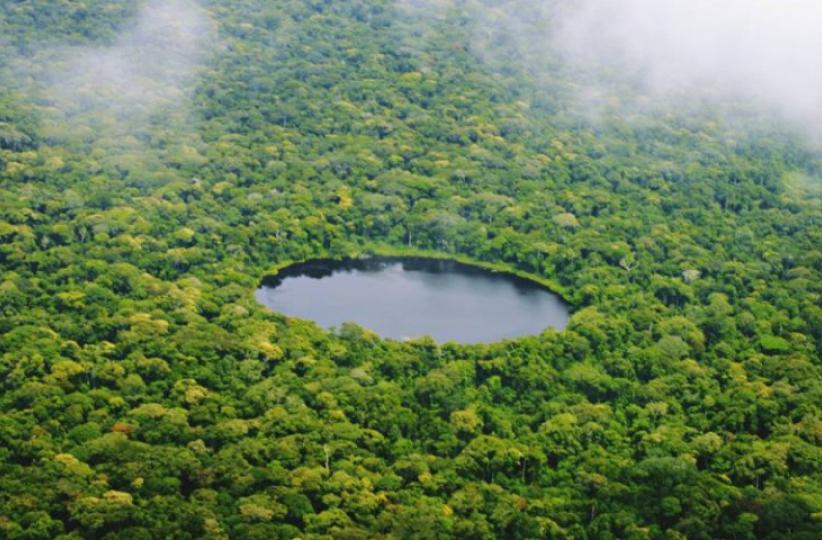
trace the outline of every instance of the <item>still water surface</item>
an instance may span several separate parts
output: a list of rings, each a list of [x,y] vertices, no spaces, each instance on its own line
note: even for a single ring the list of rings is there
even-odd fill
[[[384,337],[402,339],[429,336],[440,342],[451,340],[464,343],[487,343],[509,338],[538,334],[548,327],[565,328],[569,317],[569,308],[560,298],[537,283],[509,274],[495,272],[457,262],[420,258],[375,257],[340,261],[316,260],[293,265],[266,279],[256,293],[258,301],[273,310],[288,316],[312,320],[327,328],[351,321],[372,330]]]

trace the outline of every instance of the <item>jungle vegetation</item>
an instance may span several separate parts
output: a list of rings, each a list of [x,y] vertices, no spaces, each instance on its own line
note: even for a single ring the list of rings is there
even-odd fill
[[[201,67],[173,82],[182,97],[118,108],[100,107],[104,89],[72,79],[64,93],[48,92],[47,75],[68,65],[56,52],[111,47],[139,10],[136,0],[30,0],[0,2],[0,439],[0,537],[13,539],[90,538],[296,538],[817,539],[822,537],[822,227],[818,152],[789,131],[742,128],[706,113],[650,113],[585,120],[570,105],[571,76],[567,71],[537,72],[511,59],[502,38],[495,57],[477,60],[470,16],[483,2],[462,2],[447,17],[413,18],[390,0],[203,0],[215,32],[203,57],[179,56]],[[431,253],[511,268],[554,284],[576,311],[567,330],[488,345],[385,340],[352,323],[330,332],[265,310],[252,294],[263,276],[288,261],[372,253]]]

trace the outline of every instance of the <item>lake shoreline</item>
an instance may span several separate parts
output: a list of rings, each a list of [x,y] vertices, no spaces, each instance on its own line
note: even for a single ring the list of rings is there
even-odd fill
[[[520,270],[510,264],[482,261],[468,256],[457,254],[449,254],[431,250],[391,246],[387,245],[374,244],[344,255],[333,255],[329,254],[301,259],[291,259],[282,261],[275,264],[260,277],[259,282],[275,277],[286,268],[314,261],[322,260],[339,262],[347,260],[352,260],[381,257],[386,258],[415,258],[442,261],[450,261],[529,281],[539,285],[561,298],[563,302],[573,309],[578,307],[570,299],[569,291],[555,280]]]
[[[442,343],[452,341],[465,344],[489,343],[540,334],[550,327],[560,332],[566,328],[573,312],[572,306],[545,284],[518,273],[443,257],[368,253],[358,257],[326,257],[279,265],[278,272],[264,276],[255,294],[258,302],[275,312],[293,318],[312,321],[329,330],[351,321],[385,338],[404,340],[427,335]]]

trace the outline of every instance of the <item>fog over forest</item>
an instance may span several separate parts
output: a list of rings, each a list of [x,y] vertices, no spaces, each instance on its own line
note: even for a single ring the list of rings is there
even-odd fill
[[[822,0],[0,0],[0,538],[9,540],[306,539],[822,540],[822,74]]]
[[[709,0],[544,0],[498,4],[474,0],[459,2],[432,0],[398,0],[399,12],[408,17],[449,18],[453,21],[466,17],[461,6],[473,6],[469,23],[475,35],[470,47],[479,59],[502,65],[518,65],[540,79],[553,80],[559,65],[574,74],[576,84],[573,91],[578,110],[590,113],[602,107],[601,96],[620,94],[619,98],[630,100],[627,89],[645,95],[647,107],[656,107],[660,102],[725,108],[728,101],[745,106],[773,119],[818,135],[822,134],[822,73],[818,68],[822,47],[822,3],[811,0],[728,0],[721,2]]]
[[[632,84],[650,97],[713,104],[739,99],[761,111],[820,136],[822,129],[822,75],[817,68],[822,48],[822,4],[811,0],[728,0],[720,3],[709,0],[580,0],[542,0],[535,2],[515,2],[472,9],[469,22],[475,35],[470,47],[479,60],[518,64],[547,79],[561,65],[576,75],[575,96],[579,110],[596,111],[599,105],[595,97],[610,93],[614,84]],[[216,23],[196,0],[150,0],[141,4],[135,17],[122,28],[115,42],[91,47],[51,47],[37,52],[34,64],[19,60],[28,92],[41,93],[59,112],[69,115],[104,113],[135,120],[168,105],[183,106],[193,81],[217,46]],[[399,18],[448,20],[464,16],[459,6],[485,4],[479,0],[397,0],[395,5]]]
[[[564,11],[557,24],[558,31],[553,42],[569,61],[638,78],[651,93],[686,93],[698,97],[739,98],[751,100],[764,110],[771,110],[818,133],[822,114],[822,73],[819,69],[819,59],[822,54],[822,3],[811,0],[727,0],[720,2],[709,0],[583,0]]]
[[[135,15],[119,29],[117,37],[111,43],[99,43],[93,46],[44,45],[28,57],[14,59],[16,84],[22,83],[22,91],[38,98],[53,121],[62,124],[61,132],[80,133],[90,125],[111,135],[112,130],[132,131],[148,122],[150,116],[166,108],[185,109],[197,76],[215,47],[216,26],[206,11],[195,0],[151,0],[140,5]]]

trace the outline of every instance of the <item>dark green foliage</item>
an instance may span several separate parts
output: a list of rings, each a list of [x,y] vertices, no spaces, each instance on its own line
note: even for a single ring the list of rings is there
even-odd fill
[[[38,538],[808,538],[822,537],[822,218],[813,179],[821,163],[803,144],[784,135],[749,135],[700,115],[652,114],[587,123],[569,112],[570,79],[560,71],[546,83],[502,55],[479,62],[473,49],[469,9],[431,20],[402,16],[389,0],[309,1],[211,0],[204,3],[219,26],[219,42],[190,87],[180,89],[192,102],[175,110],[162,108],[123,137],[99,114],[55,120],[48,101],[29,96],[14,67],[0,66],[0,211],[0,538]],[[387,250],[428,251],[503,265],[553,281],[576,310],[568,330],[486,346],[385,341],[351,324],[333,333],[265,311],[252,295],[262,275],[285,261]],[[138,7],[134,1],[4,2],[0,9],[0,57],[32,62],[47,47],[110,45]]]

